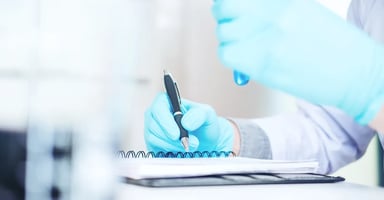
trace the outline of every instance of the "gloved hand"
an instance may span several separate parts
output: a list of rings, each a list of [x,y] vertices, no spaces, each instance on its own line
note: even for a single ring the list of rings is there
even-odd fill
[[[218,117],[212,107],[182,99],[182,107],[184,115],[181,121],[182,125],[189,133],[189,137],[190,151],[232,151],[234,134],[234,131],[229,121],[221,117]],[[145,141],[149,151],[157,152],[161,151],[170,152],[183,152],[185,151],[179,139],[180,135],[179,129],[173,117],[167,95],[161,92],[156,98],[150,107],[145,113]]]
[[[335,106],[343,110],[362,124],[367,124],[378,112],[384,101],[384,47],[375,42],[365,34],[313,0],[216,0],[212,8],[214,16],[218,23],[217,36],[220,43],[219,50],[219,56],[223,64],[232,69],[247,75],[252,79],[272,88],[279,89],[314,103]]]

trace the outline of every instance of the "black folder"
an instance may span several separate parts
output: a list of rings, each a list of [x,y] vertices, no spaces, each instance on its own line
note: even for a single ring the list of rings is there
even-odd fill
[[[197,186],[208,186],[231,185],[243,185],[266,184],[289,184],[312,183],[333,183],[342,181],[346,180],[342,177],[338,176],[332,176],[320,174],[308,173],[282,173],[278,174],[264,173],[256,173],[252,174],[235,174],[213,175],[190,177],[157,178],[152,178],[134,179],[123,177],[122,181],[131,184],[152,187],[174,187]]]

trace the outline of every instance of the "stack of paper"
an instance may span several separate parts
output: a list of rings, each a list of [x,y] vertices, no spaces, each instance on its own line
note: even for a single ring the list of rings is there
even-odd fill
[[[123,159],[118,167],[118,175],[128,178],[133,179],[161,178],[184,177],[191,177],[211,175],[236,174],[265,173],[315,173],[318,167],[318,163],[314,161],[293,161],[271,160],[265,160],[240,157],[231,157],[229,158],[141,158]]]

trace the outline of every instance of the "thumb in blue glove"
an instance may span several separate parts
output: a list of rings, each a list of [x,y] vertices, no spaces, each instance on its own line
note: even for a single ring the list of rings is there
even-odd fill
[[[218,117],[212,107],[183,99],[181,99],[184,115],[181,122],[183,127],[189,132],[189,137],[190,151],[231,151],[233,146],[234,131],[229,121],[221,117]],[[150,107],[145,113],[145,129],[144,135],[146,144],[149,151],[158,152],[182,152],[184,149],[179,139],[180,135],[179,129],[173,117],[167,95],[161,92],[156,98]]]

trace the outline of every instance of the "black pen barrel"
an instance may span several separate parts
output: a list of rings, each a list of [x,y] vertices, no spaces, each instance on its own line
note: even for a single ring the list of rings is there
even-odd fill
[[[182,126],[181,121],[181,120],[183,116],[180,112],[179,114],[175,114],[174,117],[174,119],[178,126],[180,131],[180,139],[184,137],[188,137],[188,131]]]
[[[172,108],[172,112],[174,112],[181,111],[179,103],[180,103],[179,100],[178,94],[177,87],[175,84],[175,83],[172,78],[169,74],[165,74],[167,75],[164,75],[164,82],[167,94]]]

